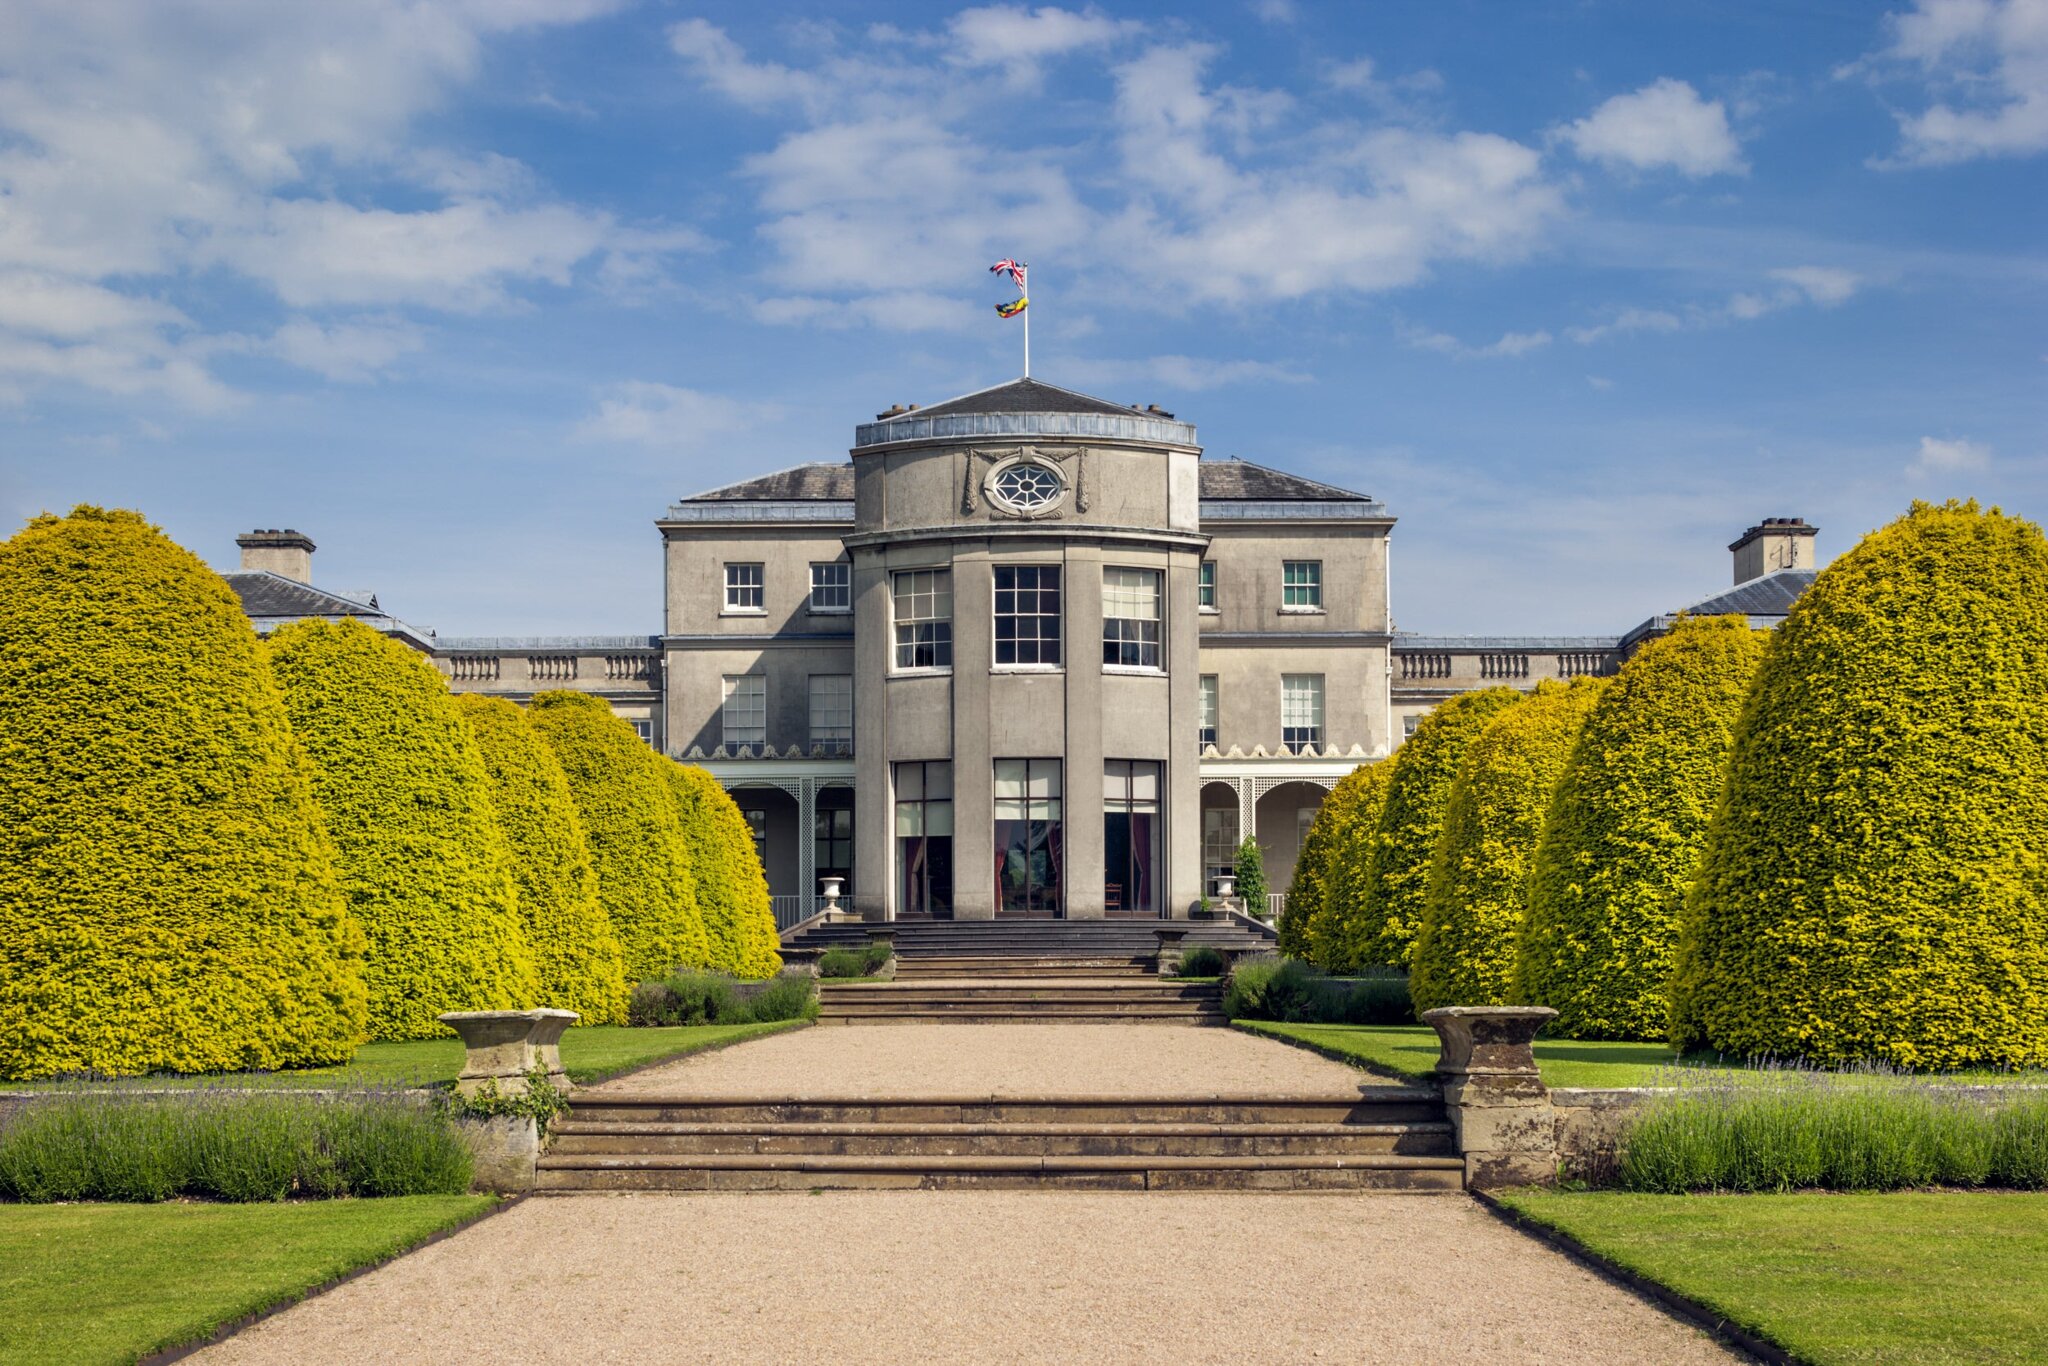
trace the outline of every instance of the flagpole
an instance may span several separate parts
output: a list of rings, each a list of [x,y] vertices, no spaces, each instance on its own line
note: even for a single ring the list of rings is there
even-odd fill
[[[1024,312],[1025,321],[1023,339],[1024,359],[1023,368],[1023,377],[1028,379],[1030,374],[1030,315],[1028,305]]]

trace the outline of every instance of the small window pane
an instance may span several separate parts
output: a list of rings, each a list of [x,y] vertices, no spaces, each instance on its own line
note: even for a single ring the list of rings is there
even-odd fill
[[[953,781],[952,764],[948,762],[930,762],[923,765],[927,797],[934,799],[950,799],[953,794]]]
[[[1204,675],[1199,678],[1198,699],[1198,744],[1204,747],[1217,744],[1219,700],[1218,695],[1218,680],[1216,675]]]
[[[896,669],[950,668],[952,664],[952,603],[950,570],[915,570],[895,573],[892,579]]]
[[[837,753],[850,752],[853,738],[852,677],[845,675],[812,675],[809,680],[810,732],[811,745]]]
[[[725,566],[725,604],[728,611],[762,611],[765,606],[763,565],[758,563],[730,563]]]
[[[1060,568],[1056,565],[999,566],[995,571],[995,638],[994,661],[997,665],[1057,665],[1061,663],[1061,629]]]
[[[729,746],[758,745],[765,743],[765,677],[761,675],[724,676],[724,697],[721,716],[724,743]]]
[[[843,561],[824,563],[812,563],[811,571],[810,609],[815,612],[842,612],[851,610],[851,565]]]
[[[1198,587],[1198,606],[1205,609],[1213,609],[1217,607],[1216,564],[1210,561],[1202,561],[1199,566]]]
[[[1283,565],[1283,607],[1304,608],[1319,608],[1321,604],[1321,563],[1316,561],[1285,561]]]

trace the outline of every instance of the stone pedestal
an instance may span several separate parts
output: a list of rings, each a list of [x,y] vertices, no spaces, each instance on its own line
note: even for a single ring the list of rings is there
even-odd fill
[[[893,922],[883,922],[879,923],[871,923],[866,927],[870,944],[878,944],[889,948],[893,956],[896,927]]]
[[[1531,1046],[1537,1033],[1557,1013],[1546,1007],[1448,1007],[1428,1011],[1422,1017],[1439,1035],[1441,1047],[1438,1069],[1446,1110],[1466,1165],[1466,1188],[1478,1190],[1556,1182],[1557,1118],[1547,1089],[1543,1084]]]
[[[474,1159],[473,1187],[502,1194],[518,1194],[532,1190],[536,1183],[537,1161],[543,1146],[538,1124],[533,1117],[524,1115],[466,1116],[461,1122]]]
[[[1183,923],[1162,923],[1154,926],[1154,932],[1158,942],[1155,964],[1156,975],[1169,976],[1178,971],[1182,953],[1182,943],[1189,928]]]
[[[565,1094],[572,1085],[561,1063],[558,1044],[567,1027],[581,1018],[576,1012],[552,1008],[521,1011],[448,1012],[438,1017],[461,1036],[467,1053],[456,1089],[464,1098],[471,1098],[490,1081],[499,1095],[521,1095],[527,1090],[529,1074],[543,1068],[550,1082]]]

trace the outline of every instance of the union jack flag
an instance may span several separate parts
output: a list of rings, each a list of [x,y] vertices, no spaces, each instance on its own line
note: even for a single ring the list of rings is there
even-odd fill
[[[999,275],[1006,275],[1013,280],[1020,292],[1027,291],[1026,274],[1028,268],[1026,264],[1010,258],[1004,258],[990,267],[990,271]]]

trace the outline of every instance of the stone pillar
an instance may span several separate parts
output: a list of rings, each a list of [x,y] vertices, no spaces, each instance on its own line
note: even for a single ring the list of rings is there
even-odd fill
[[[1441,1051],[1437,1069],[1447,1114],[1464,1161],[1466,1188],[1476,1190],[1555,1183],[1557,1158],[1557,1118],[1547,1089],[1543,1084],[1531,1047],[1537,1031],[1557,1013],[1548,1007],[1512,1006],[1504,1007],[1447,1007],[1427,1011],[1422,1018],[1440,1035]]]
[[[559,1057],[559,1041],[566,1028],[580,1018],[577,1012],[555,1009],[539,1009],[523,1011],[446,1012],[438,1017],[461,1036],[467,1053],[456,1089],[464,1098],[472,1098],[490,1081],[501,1096],[525,1094],[531,1072],[545,1068],[549,1081],[565,1093],[572,1086]]]
[[[795,783],[798,809],[798,893],[803,899],[800,905],[800,918],[807,918],[816,911],[819,888],[815,863],[816,780],[805,776]]]
[[[1182,943],[1189,927],[1184,921],[1155,925],[1154,932],[1158,940],[1155,964],[1156,974],[1169,977],[1178,971],[1182,953]]]

